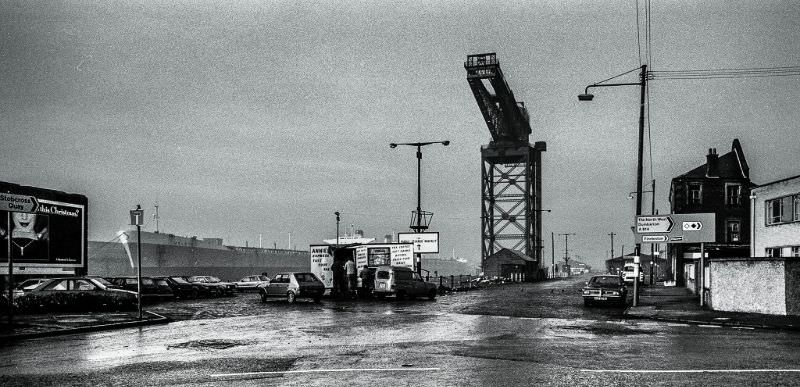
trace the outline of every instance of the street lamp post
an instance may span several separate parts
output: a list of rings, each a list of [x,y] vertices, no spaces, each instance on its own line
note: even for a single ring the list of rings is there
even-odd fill
[[[636,69],[627,72],[600,82],[587,86],[583,94],[578,95],[579,101],[593,101],[594,95],[588,92],[589,88],[598,87],[603,87],[624,86],[633,85],[640,86],[640,111],[639,122],[638,145],[637,180],[636,216],[641,215],[642,205],[642,183],[643,161],[644,116],[647,80],[647,65],[641,65],[640,82],[636,83],[603,83],[619,76],[635,71]],[[640,255],[641,244],[637,243],[635,249],[635,254]]]
[[[414,146],[417,150],[416,154],[417,160],[417,195],[416,226],[412,225],[411,226],[415,233],[420,233],[422,230],[427,229],[428,225],[423,225],[422,222],[421,197],[421,164],[422,154],[421,150],[423,146],[434,144],[441,144],[448,147],[450,143],[449,139],[444,141],[423,142],[407,143],[390,143],[390,148],[395,148],[399,145]],[[417,272],[421,277],[421,253],[416,253],[417,266]]]

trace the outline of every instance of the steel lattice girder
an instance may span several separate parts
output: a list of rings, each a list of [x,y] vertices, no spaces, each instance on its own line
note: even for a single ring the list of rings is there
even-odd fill
[[[520,251],[541,263],[539,235],[541,228],[540,213],[540,199],[537,201],[537,193],[541,189],[540,166],[540,152],[543,148],[533,148],[528,144],[501,147],[491,145],[482,149],[482,261],[503,247]]]

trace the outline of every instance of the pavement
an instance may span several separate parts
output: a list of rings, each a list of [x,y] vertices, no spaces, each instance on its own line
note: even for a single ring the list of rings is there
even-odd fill
[[[800,331],[800,316],[786,316],[714,311],[700,306],[698,297],[685,288],[664,286],[663,281],[654,285],[641,287],[639,306],[627,308],[624,313],[625,318],[654,320],[688,324],[724,326],[766,329],[778,329]],[[14,316],[13,325],[8,324],[7,316],[0,316],[0,344],[23,339],[148,325],[169,323],[171,319],[145,310],[140,321],[137,311],[107,313],[77,313],[21,315]]]
[[[692,294],[688,289],[681,287],[669,287],[660,282],[650,286],[644,286],[640,288],[640,298],[638,306],[627,308],[624,314],[626,318],[638,318],[689,324],[725,326],[749,328],[794,330],[800,332],[800,316],[767,315],[763,314],[715,311],[699,306],[699,296]]]
[[[12,324],[9,324],[7,315],[0,316],[0,344],[23,339],[114,329],[168,323],[169,318],[144,310],[140,321],[137,310],[132,312],[65,313],[14,315]]]

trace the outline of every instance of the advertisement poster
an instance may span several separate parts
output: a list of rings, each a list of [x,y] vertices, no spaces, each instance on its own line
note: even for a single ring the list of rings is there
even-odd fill
[[[320,246],[315,246],[311,245],[311,272],[317,276],[322,281],[326,288],[333,288],[333,278],[331,266],[333,262],[333,258],[330,247],[328,245]]]
[[[368,266],[372,267],[386,265],[391,265],[391,252],[390,247],[374,247],[367,249],[368,261]]]
[[[0,262],[8,262],[9,247],[14,263],[20,265],[38,265],[72,267],[78,267],[83,265],[85,233],[84,227],[85,221],[85,205],[75,204],[39,199],[39,205],[34,213],[7,211],[0,211],[0,235],[3,241],[3,248],[0,248]]]
[[[411,244],[399,244],[391,246],[391,264],[394,266],[402,266],[406,267],[415,268],[414,261],[413,249]]]

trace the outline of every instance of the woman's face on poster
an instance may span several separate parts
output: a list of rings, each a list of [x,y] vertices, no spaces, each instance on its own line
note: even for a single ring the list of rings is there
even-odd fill
[[[32,231],[35,225],[36,221],[36,214],[17,212],[13,212],[13,218],[15,229],[28,231]]]

